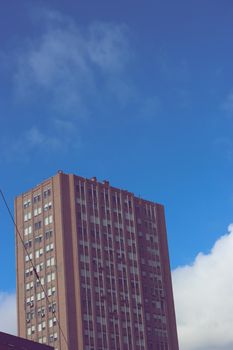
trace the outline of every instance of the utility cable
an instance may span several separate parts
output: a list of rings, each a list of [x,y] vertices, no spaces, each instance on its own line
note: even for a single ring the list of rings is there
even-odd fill
[[[41,279],[31,258],[28,250],[25,244],[21,234],[18,228],[11,210],[8,204],[4,195],[3,191],[0,188],[0,193],[7,210],[10,217],[14,225],[16,232],[18,235],[25,251],[28,258],[33,269],[35,275],[45,296],[48,303],[50,303],[50,301],[47,293],[41,281]],[[67,339],[63,331],[60,323],[57,316],[56,311],[54,308],[52,311],[56,318],[57,323],[58,327],[67,346],[67,349],[69,349],[69,347]]]

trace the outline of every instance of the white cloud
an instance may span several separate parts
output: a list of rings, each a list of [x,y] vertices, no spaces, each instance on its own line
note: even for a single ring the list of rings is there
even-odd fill
[[[130,55],[129,52],[129,45],[126,34],[128,30],[125,25],[114,25],[110,23],[103,23],[97,22],[90,27],[87,44],[88,53],[90,57],[90,59],[102,69],[111,71],[121,71],[124,66],[127,62]]]
[[[5,158],[14,160],[16,156],[20,159],[29,160],[31,151],[44,150],[45,147],[49,152],[54,151],[77,149],[81,143],[81,128],[93,117],[97,118],[107,111],[108,101],[115,101],[116,105],[124,105],[131,95],[133,89],[127,81],[125,71],[131,55],[127,26],[121,24],[94,22],[84,27],[80,26],[70,18],[53,11],[38,11],[35,23],[39,24],[40,32],[36,38],[28,37],[22,44],[22,49],[18,52],[13,78],[16,101],[19,102],[19,106],[26,106],[33,109],[32,117],[23,125],[28,125],[27,129],[17,131],[17,136],[12,139],[9,146],[9,139],[1,141],[1,153],[6,153]],[[43,116],[40,120],[47,120],[39,125],[37,108]]]
[[[229,225],[229,233],[217,240],[209,254],[198,254],[193,264],[177,268],[172,273],[173,279],[173,283],[180,348],[182,350],[233,350],[233,245],[233,225]]]
[[[17,334],[17,326],[16,305],[16,298],[15,294],[11,294],[2,292],[0,292],[0,316],[1,314],[0,321],[0,331],[15,335]]]
[[[35,11],[33,5],[32,16],[32,30],[28,36],[20,39],[20,50],[16,49],[5,57],[10,57],[7,72],[12,75],[14,96],[18,114],[12,115],[12,119],[21,118],[22,122],[15,136],[13,134],[0,142],[0,154],[11,160],[30,160],[32,152],[44,150],[45,146],[49,153],[67,150],[71,152],[77,149],[82,143],[82,134],[86,136],[86,131],[82,131],[89,125],[92,127],[96,119],[102,120],[106,117],[106,122],[111,122],[111,118],[135,118],[153,117],[158,114],[160,103],[157,96],[144,97],[145,93],[135,82],[132,73],[136,56],[131,43],[131,32],[127,25],[121,23],[105,22],[98,21],[83,25],[69,17],[57,12],[39,9]],[[61,124],[66,125],[65,132],[61,132]]]
[[[26,162],[30,161],[32,155],[34,157],[39,151],[43,151],[45,155],[48,154],[48,155],[52,152],[61,154],[65,154],[68,149],[78,150],[81,145],[81,140],[78,129],[73,121],[71,121],[60,119],[54,119],[47,123],[52,127],[46,129],[46,128],[43,129],[36,126],[33,126],[23,132],[16,135],[13,142],[9,143],[9,141],[7,137],[1,139],[1,149],[0,154],[6,162],[11,162],[12,160],[16,160],[22,162]]]
[[[18,62],[18,68],[15,76],[15,80],[18,96],[26,98],[43,94],[47,97],[47,103],[56,113],[65,114],[68,118],[72,117],[78,119],[86,116],[91,109],[90,98],[95,103],[93,97],[109,93],[108,87],[109,81],[120,81],[126,77],[121,74],[126,66],[130,53],[126,26],[117,24],[97,22],[91,24],[83,29],[70,19],[50,13],[50,16],[44,17],[51,22],[45,28],[45,32],[35,41],[31,41],[27,48],[20,54]],[[101,78],[101,90],[99,87]]]

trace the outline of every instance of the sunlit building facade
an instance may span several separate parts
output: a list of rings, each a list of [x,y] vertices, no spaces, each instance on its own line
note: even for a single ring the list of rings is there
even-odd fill
[[[38,185],[29,191],[17,197],[15,201],[15,216],[18,229],[21,233],[25,247],[16,233],[17,259],[17,291],[19,336],[50,345],[59,350],[178,350],[178,345],[167,241],[163,206],[140,198],[135,197],[133,193],[110,186],[108,181],[98,182],[96,178],[88,179],[59,171],[56,175]],[[38,282],[38,275],[43,286]]]

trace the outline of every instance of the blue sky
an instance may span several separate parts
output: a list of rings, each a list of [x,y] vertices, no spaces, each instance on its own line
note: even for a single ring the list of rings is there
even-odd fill
[[[13,210],[13,197],[54,174],[59,169],[88,177],[95,176],[99,179],[108,179],[112,185],[127,189],[140,196],[165,204],[171,264],[173,269],[192,264],[198,253],[211,254],[211,248],[226,231],[233,218],[233,144],[232,140],[233,120],[233,68],[232,64],[233,4],[227,0],[185,1],[103,1],[22,1],[18,2],[5,2],[1,4],[0,21],[0,150],[1,187]],[[2,202],[0,208],[1,233],[0,264],[6,268],[0,270],[0,291],[14,293],[15,285],[14,235],[12,226]]]

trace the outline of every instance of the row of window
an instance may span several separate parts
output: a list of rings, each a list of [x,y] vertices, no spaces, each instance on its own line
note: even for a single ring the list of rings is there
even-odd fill
[[[36,312],[38,317],[40,318],[44,318],[46,314],[46,310],[45,306],[38,307]],[[26,319],[27,323],[34,319],[35,315],[35,311],[33,310],[31,310],[26,313]],[[53,315],[56,311],[56,302],[54,302],[48,305],[48,313],[53,313]],[[34,301],[34,296],[33,299],[32,301]]]
[[[52,223],[53,222],[53,218],[51,214],[50,216],[44,218],[44,225],[46,226]],[[25,236],[31,234],[32,232],[32,227],[31,225],[26,227],[25,226],[24,233]],[[34,223],[34,229],[37,230],[41,228],[42,226],[42,221],[39,221]]]
[[[42,248],[41,248],[35,251],[35,258],[39,258],[43,255],[44,249]],[[54,244],[52,243],[48,244],[47,243],[45,250],[46,252],[47,253],[53,251],[54,247]],[[25,262],[29,262],[28,261],[33,259],[33,255],[32,253],[25,255]]]
[[[56,317],[54,317],[48,320],[48,327],[50,328],[56,326],[57,322]],[[38,323],[37,327],[38,331],[39,332],[45,329],[46,327],[46,321],[42,321],[44,322]]]
[[[53,231],[51,230],[47,231],[45,233],[45,239],[48,239],[52,237],[53,233]],[[26,248],[31,248],[32,246],[32,240],[26,240],[24,244]],[[35,243],[41,243],[43,239],[43,236],[41,235],[37,236],[35,238]]]
[[[36,326],[34,325],[28,328],[27,329],[27,335],[30,336],[34,334],[35,334],[36,330]],[[53,343],[52,342],[57,340],[58,338],[57,332],[56,332],[52,334],[49,334],[49,340],[48,338],[49,343]],[[47,339],[44,335],[44,337],[40,337],[38,340],[39,343],[47,343]],[[41,325],[41,331],[46,328],[44,328],[43,329]]]
[[[89,199],[96,200],[97,200],[97,193],[101,196],[101,200],[105,202],[109,205],[109,195],[107,192],[103,193],[103,192],[98,193],[96,190],[98,188],[90,188],[86,191],[88,192]],[[120,198],[120,193],[115,192],[117,193],[112,193],[112,203],[116,205],[116,204],[120,205],[121,203],[121,199],[123,200],[122,201],[125,205],[129,206],[130,210],[132,207],[132,200],[129,198],[123,198],[125,199]],[[76,189],[76,190],[80,197],[83,199],[85,198],[85,190],[83,185],[80,186],[80,188],[77,184]]]
[[[52,272],[46,275],[46,279],[47,283],[48,283],[55,280],[56,278],[55,272]],[[34,287],[34,282],[32,281],[27,283],[26,284],[26,291],[32,290]],[[41,277],[39,282],[38,280],[36,283],[36,287],[40,286],[41,285],[39,284],[44,285],[44,277]]]
[[[138,213],[141,210],[143,210],[144,214],[148,216],[149,217],[154,218],[154,207],[148,206],[147,205],[142,207],[135,206]],[[112,202],[115,206],[116,205],[120,206],[121,202],[120,197],[118,193],[116,193],[112,195]],[[96,189],[91,190],[91,189],[88,190],[89,198],[95,201],[97,200],[97,194]],[[132,203],[131,199],[127,198],[126,197],[123,201],[126,208],[132,209]],[[108,193],[101,193],[102,198],[107,205],[109,205],[109,197]],[[41,194],[39,192],[39,194],[33,196],[33,203],[35,203],[40,202],[41,198]],[[44,189],[43,196],[44,198],[48,198],[51,194],[51,189],[49,188],[45,190]],[[80,202],[85,197],[84,192],[84,188],[85,187],[81,186],[81,198],[77,198],[77,202],[81,203]],[[31,204],[31,200],[30,199],[26,200],[25,200],[23,204],[24,208],[28,208]],[[76,186],[77,191],[79,194],[80,190],[79,186]]]
[[[48,198],[51,194],[51,189],[49,188],[45,190],[44,189],[43,196],[44,198]],[[33,203],[35,203],[40,202],[41,198],[41,194],[38,194],[33,196]],[[23,202],[23,206],[24,208],[28,208],[31,204],[31,200],[29,199],[28,199]]]
[[[55,265],[55,259],[56,258],[52,257],[46,260],[46,266],[47,268]],[[33,275],[33,267],[31,267],[25,270],[25,277],[28,277]],[[36,265],[36,271],[39,272],[43,270],[44,264],[42,261],[41,263]]]
[[[53,222],[53,218],[52,215],[50,215],[44,218],[44,224],[45,226],[52,223]],[[34,229],[36,230],[41,228],[42,226],[42,221],[38,221],[34,223]],[[24,220],[25,222],[31,219],[31,212],[28,212],[28,213],[24,215]],[[26,233],[28,229],[32,230],[32,228],[33,227],[30,226],[26,227],[24,231],[25,231],[25,235],[26,235],[30,232]]]
[[[35,301],[34,295],[32,295],[26,298],[26,305],[32,307],[34,306],[34,299]],[[56,294],[56,287],[54,286],[52,287],[51,287],[47,289],[47,293],[48,297],[53,296]],[[36,293],[36,301],[40,301],[44,299],[45,299],[45,292],[43,291]]]
[[[35,208],[33,212],[34,216],[36,216],[42,213],[42,208],[40,207],[36,207],[38,208]],[[52,202],[48,202],[50,203],[46,203],[44,206],[44,211],[47,211],[51,209],[52,207]],[[24,221],[26,221],[30,219],[31,219],[32,214],[30,213],[32,212],[29,212],[25,213],[24,217]]]

